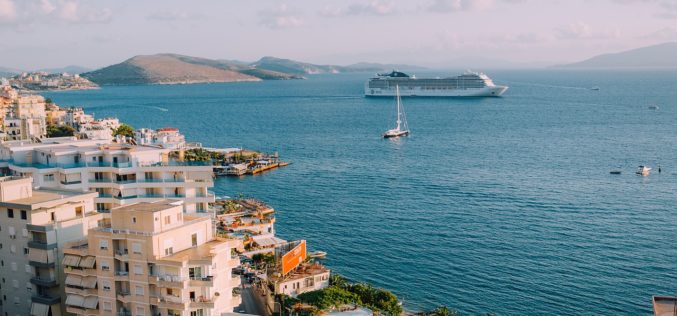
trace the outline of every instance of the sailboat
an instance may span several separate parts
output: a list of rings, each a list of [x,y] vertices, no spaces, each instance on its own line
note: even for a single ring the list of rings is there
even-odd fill
[[[396,124],[397,124],[396,128],[386,131],[383,135],[384,138],[392,138],[396,137],[407,136],[409,132],[408,126],[402,105],[399,90],[399,85],[397,85],[396,88],[397,113],[397,119]]]

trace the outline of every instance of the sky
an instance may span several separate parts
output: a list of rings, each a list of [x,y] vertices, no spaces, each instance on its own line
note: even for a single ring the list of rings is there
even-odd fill
[[[677,0],[295,0],[194,0],[190,1],[76,0],[0,0],[0,66],[26,70],[74,65],[96,68],[117,63],[136,55],[163,53],[175,53],[208,58],[254,61],[264,56],[272,56],[322,64],[348,64],[359,62],[405,63],[433,67],[473,63],[516,65],[547,65],[579,61],[595,55],[677,40]]]

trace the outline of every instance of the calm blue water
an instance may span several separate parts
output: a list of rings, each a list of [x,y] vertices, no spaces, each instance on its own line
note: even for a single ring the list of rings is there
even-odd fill
[[[248,194],[264,200],[278,210],[278,234],[287,239],[307,238],[310,247],[328,251],[330,268],[352,279],[371,282],[394,291],[404,299],[408,310],[429,309],[444,303],[468,315],[491,311],[504,315],[650,315],[652,294],[677,295],[677,152],[677,72],[492,71],[495,82],[511,85],[506,97],[491,99],[404,99],[412,137],[393,141],[381,139],[380,134],[394,124],[394,100],[362,98],[363,81],[369,74],[314,76],[308,80],[198,85],[109,87],[96,91],[48,93],[60,105],[81,105],[98,117],[116,116],[136,127],[177,127],[191,139],[208,146],[239,147],[276,151],[294,164],[259,176],[216,180],[216,195]],[[637,164],[662,165],[663,173],[641,178],[633,175]],[[609,175],[611,169],[624,170],[621,176]],[[647,109],[648,105],[660,105],[658,112]],[[586,89],[598,85],[600,92]]]

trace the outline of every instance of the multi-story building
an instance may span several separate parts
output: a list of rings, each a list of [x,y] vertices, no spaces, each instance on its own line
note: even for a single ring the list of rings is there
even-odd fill
[[[0,173],[33,177],[34,186],[98,192],[99,196],[95,200],[97,211],[106,212],[115,207],[140,202],[151,202],[167,198],[183,200],[185,212],[190,213],[208,211],[208,203],[215,202],[214,194],[208,191],[213,184],[211,163],[182,162],[169,157],[171,149],[149,146],[109,143],[99,140],[78,140],[71,138],[46,138],[40,143],[34,143],[15,141],[0,144]]]
[[[46,123],[45,100],[42,96],[36,95],[29,95],[25,96],[18,96],[13,102],[9,112],[6,112],[6,116],[3,122],[4,131],[8,140],[33,140],[42,138],[46,136]]]
[[[135,139],[139,145],[156,145],[165,148],[180,149],[186,146],[185,136],[181,134],[177,128],[166,127],[155,130],[146,128],[142,128],[135,131]]]
[[[51,315],[56,316],[65,314],[63,287],[65,279],[61,266],[62,250],[67,242],[84,238],[89,229],[97,227],[103,219],[103,214],[95,213],[93,200],[97,193],[91,192],[86,193],[60,190],[33,190],[31,178],[3,177],[0,181],[0,273],[2,280],[0,288],[1,298],[0,311],[2,315],[21,316],[25,315],[44,316]]]
[[[232,250],[243,247],[239,239],[221,239],[215,237],[212,218],[196,214],[183,214],[180,202],[166,200],[153,203],[140,203],[116,208],[111,214],[111,226],[90,230],[86,241],[75,243],[65,249],[64,262],[66,276],[67,312],[79,315],[153,316],[157,315],[196,316],[220,315],[233,312],[233,308],[241,303],[239,292],[232,290],[240,286],[240,278],[232,273],[233,268],[237,268],[241,262]],[[95,267],[81,267],[81,261],[95,257]],[[93,285],[86,281],[96,279]]]

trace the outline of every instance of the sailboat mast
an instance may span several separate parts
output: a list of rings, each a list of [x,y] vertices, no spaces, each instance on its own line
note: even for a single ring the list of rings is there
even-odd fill
[[[397,109],[397,130],[400,130],[401,128],[401,119],[400,100],[399,85],[397,85],[396,88]]]

